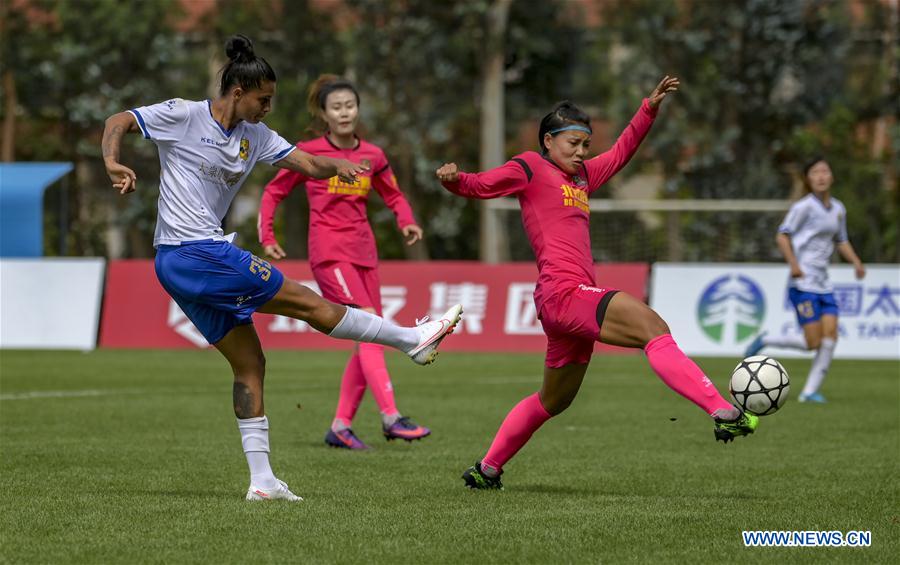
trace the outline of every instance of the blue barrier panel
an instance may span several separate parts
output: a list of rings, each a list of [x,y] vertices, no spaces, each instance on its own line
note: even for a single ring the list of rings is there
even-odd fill
[[[0,257],[39,257],[43,255],[43,207],[42,202],[45,189],[50,185],[73,169],[73,164],[64,162],[45,162],[43,163],[8,163],[0,164]]]

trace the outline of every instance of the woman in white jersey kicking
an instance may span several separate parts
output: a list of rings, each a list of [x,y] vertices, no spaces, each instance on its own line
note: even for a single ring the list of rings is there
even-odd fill
[[[234,376],[234,409],[251,475],[247,500],[302,500],[275,477],[269,463],[268,421],[264,412],[263,389],[265,358],[251,318],[253,311],[282,315],[306,321],[316,329],[334,337],[388,345],[404,351],[419,365],[432,362],[439,342],[452,331],[462,312],[458,304],[439,319],[410,328],[396,326],[371,313],[329,302],[306,287],[284,277],[273,265],[232,244],[233,236],[225,236],[220,225],[234,197],[257,161],[296,171],[313,178],[338,177],[352,183],[367,167],[342,159],[313,156],[298,149],[261,123],[270,110],[277,76],[267,62],[254,54],[251,41],[239,34],[229,39],[225,47],[229,61],[221,71],[220,95],[215,100],[195,101],[177,99],[116,114],[107,119],[101,146],[107,171],[114,187],[124,194],[135,191],[136,173],[119,162],[121,139],[126,132],[139,132],[158,145],[161,168],[158,216],[154,239],[158,280],[208,341],[216,347],[230,363]]]
[[[835,247],[843,258],[854,266],[856,277],[861,280],[865,275],[865,268],[848,239],[846,224],[846,210],[843,204],[830,194],[833,178],[831,168],[823,157],[815,157],[804,168],[804,180],[808,194],[793,204],[778,231],[776,242],[790,268],[789,298],[795,309],[798,321],[803,330],[803,337],[787,336],[778,337],[761,334],[751,343],[746,352],[747,356],[755,355],[767,346],[814,350],[815,356],[804,387],[799,397],[800,402],[825,403],[825,398],[819,391],[832,359],[838,335],[838,307],[833,294],[833,287],[828,277],[827,268]]]

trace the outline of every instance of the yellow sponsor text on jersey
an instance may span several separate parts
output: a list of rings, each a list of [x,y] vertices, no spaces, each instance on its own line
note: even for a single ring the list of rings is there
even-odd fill
[[[336,175],[328,180],[328,192],[334,194],[367,196],[371,188],[371,177],[363,176],[358,177],[356,182],[348,183],[340,180]]]
[[[564,206],[575,207],[587,213],[590,213],[590,209],[588,199],[588,193],[582,189],[573,187],[564,183],[560,188],[562,192]]]

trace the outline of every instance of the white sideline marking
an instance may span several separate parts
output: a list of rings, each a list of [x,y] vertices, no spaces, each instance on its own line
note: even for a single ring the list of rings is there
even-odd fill
[[[162,396],[192,394],[230,394],[232,385],[228,382],[227,385],[220,388],[196,389],[185,389],[165,391],[161,390],[133,389],[96,389],[57,391],[26,391],[14,393],[0,394],[0,401],[64,398],[79,398],[109,396],[140,395]],[[287,393],[296,393],[313,390],[337,388],[337,384],[333,385],[323,385],[291,386],[272,387],[272,394]]]
[[[132,390],[72,390],[70,391],[31,391],[18,393],[0,394],[0,401],[5,400],[27,400],[34,399],[57,398],[93,397],[100,396],[130,394],[139,394],[144,391]]]

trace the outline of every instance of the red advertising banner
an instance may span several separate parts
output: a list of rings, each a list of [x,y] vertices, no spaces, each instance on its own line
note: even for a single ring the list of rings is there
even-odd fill
[[[544,352],[546,340],[536,315],[532,297],[537,271],[533,263],[513,263],[489,265],[476,262],[446,261],[425,262],[385,261],[379,267],[384,317],[400,324],[412,325],[416,318],[441,313],[454,303],[463,303],[463,318],[455,333],[442,348],[447,350],[474,351]],[[160,286],[151,260],[111,261],[108,268],[99,346],[113,348],[181,348],[208,347],[207,343],[177,305]],[[315,331],[304,322],[279,316],[256,314],[253,318],[264,348],[299,349],[346,349],[348,344]],[[597,282],[603,286],[621,289],[645,300],[650,265],[643,263],[597,264]],[[318,290],[307,263],[303,261],[286,261],[276,264],[285,275]],[[599,345],[597,350],[625,350]]]

